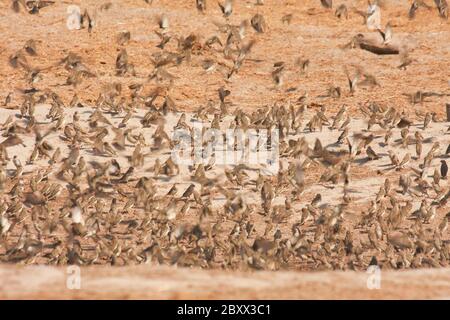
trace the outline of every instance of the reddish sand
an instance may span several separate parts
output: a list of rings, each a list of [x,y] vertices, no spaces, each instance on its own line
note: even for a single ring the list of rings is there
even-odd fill
[[[171,94],[179,110],[193,111],[210,100],[217,101],[217,89],[223,85],[231,91],[230,99],[235,107],[250,109],[277,102],[295,101],[306,93],[308,101],[324,104],[330,113],[347,104],[356,117],[359,104],[371,100],[409,113],[433,111],[443,120],[445,103],[450,102],[450,21],[439,18],[436,10],[420,9],[414,21],[407,18],[409,4],[388,0],[382,14],[382,25],[391,20],[394,30],[393,44],[409,50],[414,62],[405,70],[399,70],[400,56],[380,56],[358,49],[339,49],[357,34],[362,33],[369,37],[380,37],[377,33],[367,31],[361,17],[350,10],[349,19],[337,20],[332,11],[321,8],[318,0],[266,0],[264,6],[255,7],[252,1],[235,1],[234,13],[229,20],[231,24],[239,24],[243,18],[249,19],[257,12],[263,14],[268,25],[267,33],[257,34],[249,26],[246,39],[256,39],[256,44],[239,72],[229,80],[224,80],[224,65],[230,67],[233,63],[224,59],[222,52],[214,49],[203,49],[194,53],[191,63],[170,70],[176,77]],[[149,6],[142,0],[113,1],[110,10],[97,10],[95,27],[90,35],[86,30],[68,30],[66,24],[68,4],[77,4],[92,11],[108,1],[86,0],[82,1],[59,1],[56,5],[42,9],[39,15],[11,12],[8,1],[0,2],[0,105],[9,92],[13,93],[8,109],[17,109],[22,102],[19,89],[29,88],[24,71],[10,68],[7,58],[21,48],[28,39],[37,39],[38,57],[26,57],[31,66],[44,67],[57,63],[70,52],[78,53],[98,77],[85,79],[77,88],[64,85],[69,72],[60,67],[51,72],[42,72],[43,78],[34,85],[39,89],[51,88],[68,104],[75,92],[87,104],[94,102],[104,87],[112,82],[121,82],[126,96],[128,84],[144,83],[144,94],[156,88],[155,82],[149,83],[145,80],[153,69],[150,58],[152,53],[158,52],[157,17],[166,12],[170,21],[170,33],[180,35],[197,34],[201,43],[216,33],[224,40],[225,35],[220,33],[213,22],[225,23],[215,1],[210,1],[206,15],[198,14],[193,0],[156,0]],[[370,290],[366,288],[367,274],[350,272],[302,272],[288,271],[246,273],[238,271],[188,269],[153,266],[123,267],[96,266],[82,268],[82,290],[67,290],[65,267],[1,265],[0,270],[0,299],[33,299],[40,298],[65,299],[118,298],[161,299],[228,298],[259,299],[334,298],[338,299],[403,298],[450,298],[450,272],[449,268],[400,271],[382,271],[381,290]],[[131,31],[131,41],[126,45],[130,62],[136,65],[136,77],[118,77],[114,75],[114,65],[120,46],[116,44],[116,34],[126,30]],[[361,66],[376,77],[380,85],[373,88],[360,88],[353,95],[349,92],[343,66]],[[276,61],[286,61],[286,78],[283,87],[275,87],[270,74]],[[419,90],[443,94],[430,97],[420,104],[412,105],[406,96]],[[362,183],[373,181],[374,170],[355,170],[353,179]],[[213,58],[221,63],[214,72],[207,73],[199,66],[205,58]],[[310,60],[310,68],[305,76],[294,67],[294,60],[299,57]],[[330,85],[342,87],[343,95],[339,100],[323,96]],[[366,1],[335,1],[362,10],[366,10]],[[281,17],[293,13],[291,25],[282,24]],[[167,46],[167,50],[176,51],[176,41],[172,40]],[[437,211],[441,219],[448,207]],[[312,191],[305,199],[311,201]]]

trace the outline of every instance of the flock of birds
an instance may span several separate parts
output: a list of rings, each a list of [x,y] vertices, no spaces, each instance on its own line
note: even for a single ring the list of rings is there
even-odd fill
[[[106,264],[129,265],[145,263],[207,268],[245,269],[341,269],[363,270],[375,264],[388,268],[446,267],[450,262],[449,213],[450,186],[446,159],[450,156],[450,145],[434,139],[430,129],[439,126],[445,139],[450,133],[444,121],[432,112],[418,112],[415,119],[400,110],[373,102],[360,103],[359,107],[365,128],[355,131],[355,121],[345,105],[334,115],[306,95],[291,103],[277,103],[250,111],[230,107],[231,92],[224,86],[217,88],[217,100],[191,113],[179,111],[170,90],[176,85],[176,78],[167,69],[189,64],[204,50],[220,50],[230,63],[223,77],[229,82],[246,61],[256,40],[244,41],[245,34],[250,26],[257,33],[265,33],[267,26],[264,16],[258,13],[238,26],[228,24],[228,17],[235,14],[232,0],[218,3],[226,23],[218,25],[220,33],[203,42],[194,34],[184,37],[170,33],[168,16],[160,15],[156,32],[161,40],[153,57],[154,68],[144,83],[129,85],[130,94],[126,96],[120,82],[111,83],[98,97],[93,106],[89,106],[75,94],[69,103],[50,89],[36,89],[42,74],[62,70],[68,73],[66,85],[76,88],[87,78],[96,78],[96,72],[86,65],[80,55],[71,52],[57,64],[45,67],[32,67],[29,61],[40,54],[37,42],[29,39],[19,51],[8,56],[11,68],[25,73],[29,87],[21,90],[22,102],[0,125],[2,140],[0,144],[0,261],[4,263],[76,265]],[[193,128],[194,121],[216,129],[279,129],[280,171],[275,175],[266,175],[264,168],[243,163],[221,167],[212,161],[183,168],[177,164],[170,152],[179,142],[170,135],[177,128],[187,129],[194,136],[203,136]],[[366,199],[355,199],[352,173],[363,168],[383,179],[374,195]],[[120,32],[116,40],[121,49],[112,72],[118,77],[135,77],[137,68],[129,61],[126,47],[131,37],[130,32]],[[17,13],[24,9],[32,15],[52,6],[54,1],[12,0],[12,8]],[[350,95],[359,87],[377,85],[376,78],[358,68],[354,73],[348,72]],[[343,190],[336,203],[323,202],[324,194],[314,192],[318,186],[330,191]],[[80,17],[80,25],[91,32],[96,28],[94,15],[86,10]],[[339,137],[329,146],[319,137],[311,144],[307,138],[324,130]],[[276,62],[271,76],[276,86],[282,86],[285,63]],[[25,149],[25,137],[32,136],[34,141],[25,162],[10,150]],[[213,1],[197,0],[191,4],[206,15]],[[408,15],[413,18],[417,10],[430,7],[424,1],[414,0]],[[435,0],[439,15],[447,19],[448,8],[446,0]],[[384,31],[379,30],[385,45],[389,44],[393,32],[389,23]],[[207,58],[200,65],[207,73],[218,64]],[[422,103],[427,93],[417,92],[411,96],[412,103]],[[341,5],[335,10],[338,18],[349,16],[347,6]],[[344,91],[333,86],[326,94],[337,99]],[[300,59],[296,62],[302,72],[306,72],[310,60]],[[143,94],[143,86],[155,82],[158,86],[149,94]],[[166,45],[174,40],[178,44],[175,53],[166,49]],[[3,106],[11,110],[12,94],[8,94]],[[321,0],[322,7],[333,8],[332,0]],[[283,23],[290,23],[292,16],[283,16]],[[108,10],[112,3],[105,3],[100,10]],[[265,6],[264,0],[256,0],[256,5]],[[386,170],[373,164],[386,163]],[[41,120],[38,115],[43,109],[46,115]],[[176,117],[174,124],[167,122],[169,117]]]

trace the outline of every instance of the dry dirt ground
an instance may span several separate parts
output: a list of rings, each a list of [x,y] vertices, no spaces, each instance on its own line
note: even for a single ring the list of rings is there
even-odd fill
[[[408,52],[413,61],[404,71],[396,67],[401,63],[399,55],[379,56],[360,49],[342,49],[358,32],[375,39],[380,35],[367,30],[361,16],[350,10],[348,19],[337,20],[332,10],[323,9],[318,0],[290,1],[266,0],[264,6],[255,6],[253,1],[236,1],[228,22],[235,25],[259,12],[265,17],[268,28],[264,34],[256,34],[249,26],[246,37],[257,41],[238,72],[227,80],[224,76],[232,65],[217,47],[199,49],[193,52],[191,62],[168,70],[176,76],[169,93],[179,111],[193,111],[209,103],[218,104],[217,89],[222,86],[230,90],[230,109],[242,108],[251,111],[266,105],[302,101],[307,104],[312,103],[307,113],[307,120],[324,104],[329,117],[346,104],[352,117],[350,127],[353,131],[363,132],[368,123],[359,111],[360,105],[372,100],[383,106],[393,107],[414,119],[413,131],[419,130],[426,112],[436,112],[439,122],[431,124],[425,134],[424,155],[436,141],[444,148],[449,144],[448,123],[443,122],[450,92],[450,21],[439,18],[436,9],[420,8],[414,21],[407,18],[410,1],[386,1],[382,11],[382,26],[390,20],[394,30],[393,44]],[[0,105],[10,92],[12,100],[0,110],[0,124],[10,116],[15,118],[22,103],[22,90],[32,87],[40,90],[51,89],[68,105],[75,93],[85,105],[93,105],[101,92],[105,92],[113,82],[122,84],[122,96],[128,96],[130,84],[143,84],[142,95],[148,94],[160,86],[146,77],[153,71],[152,54],[158,52],[157,19],[164,12],[170,20],[169,32],[174,38],[196,33],[201,43],[216,34],[225,42],[225,34],[219,32],[217,25],[226,22],[216,4],[210,1],[206,14],[198,14],[193,1],[154,0],[151,6],[140,0],[111,1],[110,9],[99,8],[108,1],[81,1],[57,1],[55,5],[42,9],[39,14],[13,13],[7,0],[0,3]],[[167,299],[204,298],[289,298],[450,298],[450,270],[446,268],[401,271],[387,270],[382,272],[382,290],[368,290],[366,286],[367,275],[361,266],[360,272],[323,271],[317,272],[294,271],[312,269],[308,263],[288,266],[289,271],[254,272],[190,269],[153,266],[134,266],[116,267],[102,266],[82,267],[82,291],[72,291],[65,288],[66,275],[64,267],[3,265],[0,269],[0,298],[162,298]],[[353,168],[350,192],[354,202],[346,217],[346,227],[352,227],[375,196],[386,176],[397,182],[400,173],[389,169],[390,161],[382,142],[384,137],[380,131],[372,148],[383,157],[367,163],[364,153],[358,160],[360,165]],[[322,167],[314,167],[304,177],[309,188],[300,201],[294,203],[294,209],[299,210],[317,194],[322,194],[322,203],[332,205],[341,200],[343,187],[316,183],[323,171]],[[10,66],[7,60],[30,39],[37,39],[37,57],[26,56],[30,66],[44,68],[35,82],[30,83],[30,74]],[[65,84],[69,73],[62,66],[53,67],[70,52],[78,54],[96,77],[86,77],[77,87]],[[86,30],[67,30],[67,8],[71,3],[88,9],[95,18],[95,25],[91,33]],[[119,77],[114,74],[115,60],[122,47],[116,43],[117,33],[130,30],[131,39],[126,46],[129,62],[135,65],[136,76]],[[351,70],[358,67],[375,76],[379,85],[371,87],[361,87],[353,94],[349,93],[344,65]],[[341,132],[324,129],[320,132],[304,134],[311,148],[316,138],[320,138],[324,146],[339,149],[334,143]],[[24,134],[24,144],[7,149],[10,156],[16,154],[24,165],[32,150],[35,135]],[[159,196],[163,196],[176,181],[183,190],[190,184],[189,176],[182,175],[173,180],[160,182]],[[285,61],[285,77],[283,86],[275,86],[272,79],[273,63]],[[65,116],[70,122],[75,111],[79,112],[82,123],[87,130],[87,120],[92,111],[90,107],[66,109]],[[44,128],[50,122],[45,116],[49,109],[47,104],[37,104],[35,110],[36,119]],[[24,177],[48,166],[48,159],[42,159],[25,167]],[[428,230],[435,229],[449,210],[448,206],[438,207],[435,220],[426,226]],[[135,175],[144,174],[162,154],[153,153]],[[335,7],[343,2],[350,8],[366,10],[366,1],[343,1],[335,1]],[[420,90],[432,94],[419,103],[411,103],[410,95]],[[307,73],[300,72],[294,63],[297,58],[311,60]],[[207,57],[218,62],[215,71],[207,72],[200,65]],[[298,215],[278,227],[285,234],[289,234]],[[138,110],[129,122],[130,126],[138,125],[146,110]],[[341,88],[341,98],[328,97],[326,92],[330,86]],[[396,151],[400,160],[408,152],[414,155],[414,144]],[[259,193],[249,192],[244,194],[249,204],[258,203]],[[260,234],[264,233],[265,223],[263,218],[256,218],[255,229]],[[81,150],[86,160],[102,160],[102,156],[94,156],[87,150]],[[48,143],[58,145],[59,135],[55,133],[48,136]],[[120,154],[117,160],[123,168],[128,164],[125,154]],[[174,125],[179,117],[180,113],[169,116],[168,127]],[[367,234],[359,231],[354,238],[367,243]],[[217,194],[214,205],[221,208],[225,199]],[[173,38],[165,49],[176,52],[176,42]],[[283,24],[281,18],[292,12],[291,24]],[[440,163],[436,158],[429,170],[430,177]],[[274,204],[283,204],[286,194],[275,199]],[[18,240],[21,230],[15,230],[10,239]],[[65,156],[69,151],[67,144],[61,143],[62,152]],[[394,142],[400,135],[400,129],[393,129]],[[15,169],[10,161],[6,167],[10,175]],[[224,229],[228,234],[233,224],[225,222]],[[442,236],[446,246],[450,237],[448,231]],[[415,199],[412,210],[418,209],[421,200]],[[59,210],[64,200],[58,201],[52,210]],[[111,122],[116,125],[123,119],[110,117]],[[25,127],[28,122],[19,118],[16,123]],[[53,240],[63,239],[59,229]],[[366,265],[375,250],[364,257]],[[441,181],[441,188],[448,188],[448,181]],[[416,166],[421,162],[413,158],[410,164]],[[149,128],[144,134],[150,136],[155,130]],[[189,214],[184,219],[189,222],[195,220]],[[406,231],[412,225],[409,221],[402,229]],[[82,245],[88,247],[94,244],[90,241]],[[121,235],[120,240],[133,240]],[[46,263],[38,258],[33,263]],[[127,154],[134,149],[127,145]],[[121,206],[126,199],[120,197]]]
[[[387,1],[382,13],[382,26],[390,20],[394,30],[393,42],[406,49],[416,61],[405,70],[397,69],[400,64],[399,56],[378,56],[360,49],[344,50],[338,49],[359,33],[372,37],[378,36],[377,32],[368,32],[361,16],[353,12],[351,8],[366,10],[367,1],[335,1],[335,7],[342,3],[348,4],[350,18],[339,20],[333,15],[334,10],[324,10],[316,0],[268,0],[264,6],[255,6],[253,0],[245,1],[236,1],[233,14],[228,19],[229,23],[239,25],[243,19],[249,19],[256,13],[261,13],[266,19],[268,31],[257,35],[249,26],[246,37],[257,40],[254,49],[238,73],[226,83],[221,64],[214,72],[206,74],[199,63],[206,58],[213,58],[230,67],[230,62],[223,59],[223,54],[215,49],[201,50],[193,57],[191,65],[182,65],[174,70],[177,77],[171,93],[179,108],[195,110],[201,104],[206,104],[208,100],[217,100],[216,90],[221,86],[226,86],[231,92],[232,103],[241,107],[258,107],[278,101],[294,100],[306,93],[311,100],[325,104],[332,110],[346,104],[355,109],[362,102],[372,100],[396,106],[410,112],[424,109],[444,114],[443,104],[449,99],[444,97],[430,97],[425,104],[412,106],[405,95],[421,90],[427,92],[448,93],[450,77],[449,20],[440,19],[435,9],[418,9],[415,20],[408,20],[409,1]],[[75,89],[71,86],[64,86],[68,72],[60,69],[50,73],[43,72],[43,79],[34,86],[41,89],[49,87],[61,96],[68,103],[75,91],[85,103],[95,100],[104,85],[117,81],[123,84],[143,83],[153,69],[150,59],[152,53],[158,52],[159,37],[155,34],[158,18],[163,12],[168,16],[170,23],[170,34],[187,37],[191,33],[196,34],[202,42],[214,35],[220,35],[223,43],[225,35],[220,33],[214,22],[226,23],[216,3],[210,3],[204,15],[198,13],[193,1],[154,0],[151,6],[140,0],[111,1],[112,5],[109,10],[99,10],[100,5],[109,1],[87,1],[57,1],[57,5],[42,9],[38,15],[12,14],[7,0],[0,3],[0,53],[6,57],[18,50],[31,38],[39,41],[37,48],[40,56],[29,60],[32,66],[46,67],[58,62],[70,52],[80,54],[85,64],[97,73],[98,77],[86,79]],[[377,77],[380,86],[370,89],[363,89],[349,96],[343,65],[358,65]],[[136,66],[137,77],[115,77],[111,71],[121,47],[116,44],[117,33],[130,30],[131,40],[126,46],[130,62]],[[69,31],[66,25],[68,4],[78,4],[82,9],[97,10],[96,25],[90,35],[85,29]],[[6,58],[0,61],[0,98],[17,88],[27,87],[26,80],[22,72],[13,72]],[[270,74],[273,70],[272,64],[284,60],[287,68],[284,87],[275,89]],[[316,97],[325,94],[329,85],[339,86],[346,92],[340,100]],[[295,58],[310,59],[310,66],[307,75],[301,75],[294,66]],[[290,25],[283,24],[281,18],[288,13],[293,15]],[[176,48],[177,43],[173,38],[166,47],[170,52]],[[12,106],[20,102],[20,93],[13,97]],[[143,91],[151,91],[155,84],[146,84]],[[289,88],[297,89],[286,93]]]
[[[81,289],[67,290],[68,277],[73,271],[68,271],[64,268],[41,266],[31,266],[23,267],[1,266],[0,271],[1,280],[0,287],[0,299],[450,299],[450,269],[429,269],[402,271],[382,271],[380,289],[367,289],[368,274],[361,272],[269,272],[264,271],[251,273],[238,271],[234,272],[215,270],[181,269],[166,267],[151,267],[146,266],[132,267],[86,267],[81,269]]]

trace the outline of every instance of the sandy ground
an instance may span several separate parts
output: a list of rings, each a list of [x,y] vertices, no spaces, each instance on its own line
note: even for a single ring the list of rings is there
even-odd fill
[[[368,289],[369,274],[361,272],[256,272],[252,273],[238,272],[209,271],[193,269],[181,269],[166,267],[111,267],[107,268],[95,267],[81,268],[81,288],[69,290],[66,285],[74,271],[62,268],[39,266],[15,267],[3,265],[0,269],[0,275],[3,280],[0,284],[0,299],[175,299],[450,299],[450,269],[429,269],[402,271],[381,271],[380,289]]]
[[[408,50],[415,61],[405,71],[396,68],[400,63],[399,55],[379,56],[363,50],[343,50],[339,48],[349,42],[355,34],[362,33],[369,37],[379,37],[378,33],[368,31],[361,16],[353,12],[352,8],[366,11],[366,1],[337,1],[348,5],[349,19],[338,20],[334,15],[334,10],[324,10],[316,0],[268,0],[264,6],[255,6],[253,1],[236,1],[234,9],[235,14],[230,16],[229,23],[239,25],[243,19],[249,19],[256,13],[262,13],[266,20],[269,29],[263,34],[256,34],[251,27],[247,28],[246,39],[256,40],[256,44],[240,71],[227,82],[222,75],[227,72],[221,64],[212,73],[207,73],[199,66],[204,59],[212,58],[228,67],[232,65],[215,46],[211,49],[203,49],[193,56],[191,64],[171,69],[177,78],[171,94],[180,108],[192,109],[211,100],[216,100],[216,90],[221,86],[225,86],[232,92],[230,99],[237,106],[251,108],[276,101],[295,100],[306,93],[312,101],[317,102],[316,97],[324,95],[331,84],[347,90],[347,80],[342,66],[360,66],[377,78],[380,86],[369,89],[361,89],[354,95],[344,94],[341,99],[322,98],[318,99],[332,110],[346,104],[355,109],[362,102],[374,99],[381,103],[394,104],[411,112],[422,108],[444,114],[445,97],[430,97],[424,106],[411,106],[406,95],[422,90],[427,92],[448,93],[450,76],[445,70],[450,70],[450,21],[439,18],[435,9],[429,10],[421,8],[413,21],[406,16],[410,5],[407,1],[385,1],[386,5],[382,15],[382,26],[391,20],[394,30],[393,43]],[[164,12],[170,20],[169,35],[188,37],[191,33],[197,35],[202,43],[212,36],[218,34],[224,43],[226,34],[220,33],[214,22],[221,24],[226,22],[215,3],[209,4],[206,15],[198,14],[193,1],[156,0],[151,7],[141,0],[112,1],[111,9],[104,11],[99,10],[100,5],[109,1],[63,1],[54,6],[42,9],[40,15],[14,14],[8,9],[8,3],[0,3],[0,27],[1,53],[6,57],[18,50],[30,38],[41,41],[37,46],[39,56],[29,60],[32,66],[47,67],[57,62],[70,52],[81,54],[84,62],[99,77],[85,79],[76,89],[64,85],[68,72],[59,68],[53,73],[42,72],[42,80],[34,85],[41,89],[49,87],[69,102],[75,92],[84,102],[95,101],[103,86],[115,81],[125,84],[144,83],[144,92],[151,91],[155,84],[146,84],[145,78],[152,72],[151,55],[161,49],[155,47],[160,41],[156,34],[158,17]],[[120,31],[131,31],[131,40],[126,46],[130,62],[135,65],[137,77],[117,77],[110,74],[121,47],[114,42]],[[68,30],[66,25],[68,4],[76,4],[93,12],[97,9],[96,26],[90,34],[85,30]],[[5,97],[7,93],[26,86],[26,77],[20,72],[12,72],[6,59],[1,59],[0,64],[0,97]],[[285,84],[280,88],[274,88],[270,74],[273,70],[273,63],[283,60],[286,64]],[[295,58],[310,59],[310,67],[306,75],[302,75],[294,65]],[[281,18],[288,13],[294,15],[290,25],[283,24]],[[176,41],[172,39],[166,47],[170,52],[176,50]],[[12,104],[18,105],[19,100],[16,92]]]
[[[193,53],[191,62],[168,70],[177,77],[169,93],[180,112],[168,116],[167,129],[176,123],[182,111],[186,110],[189,124],[195,109],[208,103],[217,104],[217,89],[223,85],[232,92],[228,98],[233,108],[250,110],[275,103],[296,102],[301,96],[307,102],[326,105],[326,114],[331,117],[343,104],[348,105],[352,117],[350,127],[353,132],[365,132],[367,122],[358,111],[361,104],[370,101],[397,108],[415,120],[410,132],[421,130],[422,118],[415,113],[435,112],[441,121],[445,116],[444,105],[449,102],[450,72],[450,21],[439,18],[435,9],[420,8],[414,21],[407,18],[409,2],[387,1],[383,10],[382,25],[391,20],[394,31],[393,44],[408,52],[415,61],[405,70],[399,70],[400,56],[380,56],[358,49],[340,49],[357,34],[362,33],[367,37],[377,39],[378,34],[367,30],[360,16],[351,11],[348,19],[337,20],[332,11],[320,7],[319,1],[266,0],[264,6],[254,6],[253,1],[236,1],[234,13],[227,22],[238,25],[244,19],[249,19],[257,12],[263,14],[268,24],[268,31],[258,35],[249,27],[245,38],[257,40],[255,46],[239,72],[226,81],[224,75],[232,65],[217,48],[203,48]],[[192,1],[157,0],[150,6],[139,0],[111,1],[112,5],[108,10],[100,10],[100,1],[81,1],[61,1],[35,15],[13,13],[6,2],[0,3],[0,104],[10,92],[12,99],[0,112],[0,124],[10,116],[22,127],[27,123],[16,116],[22,101],[21,90],[32,87],[42,90],[51,89],[61,97],[66,105],[77,95],[86,107],[64,109],[64,115],[69,123],[75,110],[79,113],[82,125],[87,130],[87,119],[98,96],[113,82],[122,84],[124,97],[129,93],[128,85],[143,84],[143,95],[162,85],[146,80],[153,69],[151,55],[158,52],[157,17],[163,13],[168,15],[170,22],[169,34],[174,38],[196,33],[202,43],[211,36],[218,34],[224,43],[226,34],[220,33],[216,25],[226,23],[215,3],[210,3],[206,15],[198,13]],[[0,270],[0,298],[148,298],[152,299],[227,298],[289,299],[304,298],[336,298],[340,299],[377,298],[448,299],[450,295],[449,268],[400,271],[387,270],[382,272],[382,290],[368,290],[366,286],[367,275],[363,272],[300,272],[295,270],[310,270],[312,266],[290,265],[289,271],[253,272],[189,269],[154,266],[137,266],[115,267],[104,266],[82,267],[82,290],[73,291],[65,289],[66,269],[62,267],[1,265]],[[390,169],[390,160],[382,143],[384,136],[380,132],[372,147],[382,158],[368,162],[364,153],[357,157],[357,165],[353,166],[350,192],[354,202],[346,217],[346,226],[352,226],[373,199],[387,176],[396,182],[400,173]],[[32,84],[26,71],[11,68],[7,58],[18,50],[31,38],[37,40],[37,57],[26,57],[32,67],[45,68],[55,65],[70,52],[78,53],[96,77],[86,78],[77,87],[66,85],[68,72],[61,66],[42,71]],[[298,211],[320,192],[323,204],[332,205],[342,197],[342,187],[316,183],[324,168],[314,166],[306,175],[307,191],[294,206],[296,214],[278,228],[286,235],[298,217]],[[84,30],[68,30],[66,25],[67,7],[71,3],[95,12],[96,24],[91,34]],[[131,31],[131,40],[126,46],[130,62],[135,65],[136,76],[117,77],[113,71],[116,58],[121,48],[115,41],[118,31]],[[353,94],[349,93],[343,65],[351,68],[360,67],[377,78],[378,86],[360,88]],[[432,123],[424,133],[424,155],[434,142],[439,142],[444,149],[449,143],[448,122]],[[325,129],[321,132],[301,133],[312,148],[317,137],[331,150],[341,149],[335,142],[341,132]],[[25,144],[8,148],[8,154],[17,156],[24,165],[32,150],[35,136],[30,133],[21,135]],[[181,191],[190,184],[190,179],[183,174],[168,181],[160,180],[158,196],[163,196],[175,182]],[[279,61],[286,62],[284,84],[278,88],[272,81],[273,64]],[[144,166],[136,171],[136,176],[147,175],[156,158],[167,159],[167,151],[148,155]],[[47,104],[37,104],[35,110],[36,120],[43,129],[51,123],[45,116],[49,109]],[[394,147],[401,129],[393,129],[393,148],[400,159],[408,152],[415,154],[414,144],[404,148]],[[48,167],[48,159],[42,159],[24,167],[25,180],[37,170]],[[420,103],[412,104],[407,96],[418,91],[437,93]],[[51,133],[47,139],[50,144],[61,147],[62,154],[68,155],[69,147],[60,141],[59,133]],[[205,58],[212,58],[219,62],[214,72],[205,72],[200,65]],[[294,64],[295,58],[310,59],[310,69],[302,74]],[[126,151],[118,154],[117,161],[125,168],[134,146],[128,145]],[[437,217],[426,229],[433,230],[449,210],[445,206],[437,209]],[[338,99],[325,96],[330,85],[342,88],[342,96]],[[130,120],[129,127],[137,126],[147,110],[138,110]],[[366,10],[366,1],[338,1],[361,10]],[[249,204],[258,204],[259,193],[243,192]],[[88,160],[107,160],[82,148],[81,155]],[[264,233],[265,219],[256,215],[255,228],[258,233]],[[226,199],[216,193],[214,206],[219,209]],[[429,179],[439,164],[439,159],[434,159],[427,175]],[[292,24],[282,24],[281,17],[293,13]],[[107,115],[111,122],[116,126],[124,117]],[[288,195],[280,193],[273,204],[282,204]],[[358,231],[355,239],[367,242],[367,234]],[[175,52],[177,45],[174,39],[165,48]],[[319,109],[314,104],[307,113],[308,119]],[[152,136],[153,128],[141,129],[145,136]],[[61,230],[47,240],[64,238]],[[15,166],[9,161],[6,168],[11,175]],[[225,232],[230,232],[234,224],[224,223]],[[10,239],[17,240],[21,231],[17,229]],[[421,199],[414,199],[413,210],[419,207]],[[368,252],[364,259],[368,261],[375,252]],[[421,160],[413,159],[410,165],[417,166]],[[188,214],[183,221],[193,221],[194,217]],[[449,236],[448,230],[443,239],[448,246]],[[406,232],[411,224],[407,222],[401,229]],[[441,187],[448,188],[448,181],[441,181]],[[115,135],[111,134],[105,139],[110,142]],[[217,168],[208,174],[218,174]],[[89,247],[93,242],[82,244]]]

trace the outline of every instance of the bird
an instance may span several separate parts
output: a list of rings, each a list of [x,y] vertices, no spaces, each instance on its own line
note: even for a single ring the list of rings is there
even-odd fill
[[[19,0],[12,0],[12,8],[16,13],[20,12],[20,5],[30,14],[35,14],[39,13],[39,10],[43,8],[54,4],[56,2],[52,1],[48,1],[36,0],[31,1]]]
[[[411,63],[415,61],[414,59],[410,58],[410,57],[407,51],[404,51],[400,53],[400,59],[401,63],[397,68],[399,69],[406,70],[406,67],[410,65]]]
[[[444,19],[448,19],[448,5],[447,0],[435,0],[435,2],[437,6],[439,13],[440,17]]]
[[[203,69],[207,72],[210,72],[214,70],[216,65],[216,62],[214,60],[210,59],[204,59],[201,64]]]
[[[376,154],[376,152],[370,147],[372,146],[368,146],[366,150],[367,155],[370,160],[376,160],[380,158],[380,156]]]
[[[232,14],[233,10],[233,0],[225,0],[224,4],[218,3],[220,9],[221,9],[223,16],[227,18]]]
[[[277,86],[281,86],[283,83],[283,76],[284,66],[277,68],[273,71],[271,75],[273,80]]]
[[[335,16],[340,19],[343,17],[346,17],[344,18],[348,19],[348,10],[346,5],[344,4],[340,4],[342,5],[339,5],[335,12]]]
[[[295,61],[295,66],[299,67],[300,68],[302,73],[305,74],[306,74],[310,64],[310,60],[309,59],[305,59],[301,57],[297,57]]]
[[[24,45],[24,48],[27,53],[32,56],[36,56],[37,54],[36,45],[36,41],[33,39],[28,39]]]
[[[128,181],[134,172],[134,168],[135,167],[131,166],[127,169],[127,171],[116,181],[120,183],[124,183],[128,182]]]
[[[192,184],[192,182],[184,192],[181,197],[181,198],[186,199],[187,199],[192,195],[195,190],[195,184]]]
[[[398,169],[402,168],[407,164],[410,162],[411,158],[411,157],[410,153],[407,153],[400,162],[397,167]]]
[[[283,16],[281,20],[283,24],[288,24],[288,26],[291,22],[293,18],[293,14],[287,14]]]
[[[205,41],[205,46],[210,47],[211,47],[216,43],[218,43],[222,48],[223,46],[222,42],[221,42],[219,37],[217,35],[213,35],[215,36],[212,36]]]
[[[333,5],[332,0],[320,0],[323,7],[329,9],[331,9]]]
[[[169,27],[169,19],[167,15],[166,14],[162,14],[159,18],[158,22],[160,30],[161,29],[168,29]]]
[[[351,76],[347,68],[345,67],[344,66],[344,71],[347,77],[348,85],[349,85],[350,93],[351,93],[355,92],[356,88],[361,76],[360,72],[358,69],[357,72],[353,75],[355,76]]]
[[[409,19],[414,19],[416,15],[416,11],[417,11],[420,5],[419,1],[415,0],[412,3],[410,8],[408,14]]]
[[[265,181],[261,190],[261,198],[263,202],[263,207],[266,213],[267,212],[270,210],[270,209],[272,201],[274,197],[274,193],[272,185],[267,181]]]
[[[117,43],[121,46],[125,45],[126,43],[130,41],[131,37],[131,33],[128,31],[122,31],[124,32],[120,32],[117,37]]]
[[[25,9],[28,9],[26,4],[25,1],[26,0],[12,0],[12,2],[11,7],[13,11],[17,13],[20,12],[20,8],[21,4]]]
[[[445,160],[441,160],[440,173],[442,179],[447,179],[448,170],[448,166]]]
[[[155,34],[159,37],[161,41],[160,42],[156,47],[161,48],[159,49],[164,49],[166,45],[172,38],[172,37],[165,33],[161,33],[155,30]]]
[[[414,19],[416,14],[416,11],[421,7],[423,7],[429,10],[431,7],[426,3],[422,0],[414,0],[412,4],[408,13],[408,15],[410,19]],[[437,5],[438,5],[436,1],[435,1]]]
[[[381,14],[381,10],[378,4],[378,0],[373,3],[372,4],[370,0],[368,1],[368,5],[367,12],[365,22],[370,31],[375,29],[375,30],[380,28]]]
[[[12,94],[10,91],[5,98],[3,106],[6,106],[4,107],[8,106],[8,103],[9,105],[12,99]]]
[[[206,0],[196,0],[196,7],[199,12],[204,13],[206,10]]]
[[[390,20],[386,25],[384,31],[383,31],[378,28],[377,29],[377,30],[382,37],[383,41],[383,44],[386,45],[390,43],[392,39],[393,35],[392,26]]]
[[[266,23],[264,18],[260,13],[256,14],[252,17],[251,22],[252,27],[254,28],[256,32],[260,33],[264,33],[266,30]]]
[[[10,136],[1,142],[0,145],[2,147],[12,147],[18,145],[26,146],[25,145],[22,139],[16,135],[10,135]]]
[[[412,248],[414,244],[413,243],[411,239],[406,234],[399,232],[393,232],[389,234],[388,234],[387,238],[389,243],[396,247],[400,249],[405,249]]]
[[[91,33],[93,28],[95,25],[95,21],[93,17],[93,16],[90,15],[87,9],[86,8],[82,16],[81,14],[80,24],[83,28],[85,27],[84,25],[86,21],[87,25],[88,33]]]
[[[231,94],[231,91],[226,89],[223,86],[218,89],[219,98],[222,104],[223,103],[225,102],[225,98]]]
[[[169,196],[175,196],[177,192],[178,188],[177,190],[177,184],[175,183],[169,190],[166,195],[166,197]]]

